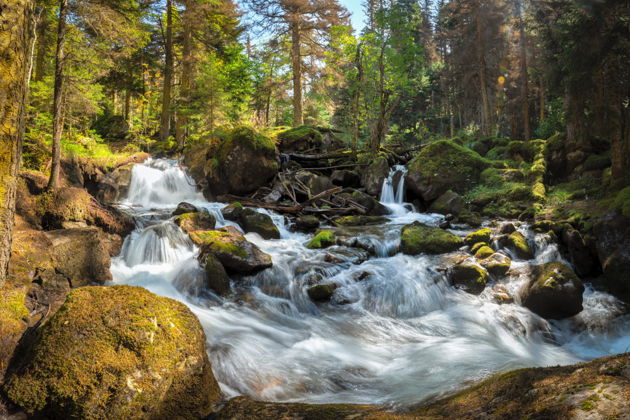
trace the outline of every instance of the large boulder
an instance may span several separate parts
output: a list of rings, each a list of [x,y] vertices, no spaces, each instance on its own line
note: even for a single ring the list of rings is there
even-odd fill
[[[206,286],[211,289],[219,295],[223,295],[230,291],[230,279],[225,269],[219,260],[211,254],[207,254],[205,257],[204,268],[206,276]]]
[[[240,232],[232,227],[226,227],[219,230],[211,231],[196,231],[191,233],[190,236],[194,243],[201,247],[201,252],[199,258],[205,265],[206,255],[211,255],[217,259],[225,268],[229,272],[240,274],[252,274],[271,267],[272,263],[271,256],[263,252],[254,244],[246,240]]]
[[[525,260],[534,258],[534,252],[529,244],[527,240],[522,233],[516,231],[504,237],[500,241],[501,244],[505,246],[512,251],[515,256],[520,259],[525,259]]]
[[[180,202],[175,209],[172,214],[174,216],[182,215],[188,213],[192,213],[199,212],[199,210],[197,207],[190,203],[184,202]]]
[[[448,214],[459,215],[465,208],[466,204],[462,197],[455,193],[451,191],[447,191],[435,200],[431,205],[429,209],[432,212],[438,213],[446,215]]]
[[[62,307],[38,332],[37,337],[17,368],[5,383],[4,390],[8,398],[31,414],[53,419],[81,418],[88,419],[112,418],[129,419],[168,418],[196,419],[205,417],[210,414],[213,404],[219,401],[221,394],[206,353],[204,332],[194,314],[184,305],[174,300],[154,295],[144,289],[126,286],[80,288],[70,293]]]
[[[532,267],[530,280],[521,292],[521,303],[533,312],[545,318],[560,319],[573,316],[582,311],[582,305],[584,286],[575,273],[566,264],[559,262],[552,262]]]
[[[596,240],[597,253],[603,270],[604,278],[606,287],[613,293],[628,302],[630,301],[630,218],[611,213],[598,220],[594,229]]]
[[[281,152],[285,153],[298,152],[305,152],[310,151],[321,152],[323,137],[320,131],[313,127],[309,126],[302,126],[293,128],[278,134],[278,146]]]
[[[189,234],[195,231],[202,231],[213,230],[216,224],[216,220],[214,216],[205,212],[193,212],[179,215],[175,219],[175,224],[179,226],[183,231]]]
[[[362,191],[349,189],[350,190],[345,190],[340,194],[338,194],[335,198],[345,203],[356,203],[363,207],[368,215],[377,216],[381,216],[389,214],[388,209],[372,196]]]
[[[492,275],[500,277],[506,275],[510,268],[511,264],[511,259],[507,256],[501,253],[494,253],[486,258],[479,261],[480,265],[486,269]]]
[[[377,197],[380,194],[384,180],[388,177],[390,169],[387,158],[383,156],[379,156],[371,161],[368,165],[364,167],[361,179],[361,183],[365,189],[367,193]]]
[[[274,224],[272,219],[269,215],[258,212],[250,208],[247,208],[240,212],[239,223],[247,233],[256,233],[265,239],[280,239],[280,233],[278,227]]]
[[[463,244],[463,240],[457,236],[443,229],[428,226],[418,222],[415,222],[404,227],[401,234],[401,250],[404,254],[411,255],[416,255],[421,253],[434,254],[439,254],[451,252],[460,248]]]
[[[209,195],[232,194],[240,195],[252,193],[272,180],[279,170],[279,160],[275,145],[272,140],[247,127],[239,127],[232,131],[216,145],[191,147],[185,154],[185,163],[190,169],[190,173]]]
[[[305,215],[297,217],[294,224],[295,230],[302,232],[313,232],[319,227],[320,223],[319,219],[315,216],[309,215]]]
[[[408,172],[406,180],[407,189],[427,202],[433,201],[449,190],[459,193],[465,193],[479,181],[481,172],[489,166],[489,162],[473,151],[448,140],[442,140],[426,145],[422,150],[408,165]]]
[[[456,265],[449,269],[449,279],[453,285],[469,293],[477,295],[484,291],[488,278],[488,272],[482,267],[478,265],[464,262]]]

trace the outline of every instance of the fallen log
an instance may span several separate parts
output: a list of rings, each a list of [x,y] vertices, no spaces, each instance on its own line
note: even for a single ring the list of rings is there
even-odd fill
[[[291,206],[286,206],[271,204],[256,200],[252,200],[244,197],[240,197],[232,195],[227,195],[220,197],[223,201],[239,202],[241,204],[246,206],[263,208],[279,212],[290,213],[296,214],[305,211],[305,208],[314,202],[325,197],[341,192],[344,188],[340,187],[336,187],[318,194],[297,205]]]

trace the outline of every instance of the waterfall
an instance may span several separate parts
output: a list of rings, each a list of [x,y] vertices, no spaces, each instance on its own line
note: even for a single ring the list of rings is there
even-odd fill
[[[517,303],[500,305],[493,300],[492,284],[478,297],[451,287],[442,271],[436,268],[450,264],[462,254],[408,256],[397,252],[401,226],[416,220],[435,226],[442,216],[419,213],[403,208],[405,167],[394,167],[384,184],[381,200],[388,208],[401,210],[390,215],[391,222],[373,227],[346,228],[364,247],[333,246],[324,250],[311,250],[304,246],[312,236],[288,231],[282,216],[267,210],[256,210],[269,214],[281,232],[281,240],[264,240],[254,233],[245,236],[273,258],[273,267],[253,276],[232,279],[230,295],[219,297],[205,287],[205,272],[196,259],[199,250],[173,222],[171,213],[179,201],[188,201],[216,216],[218,226],[229,224],[219,213],[226,204],[206,202],[174,160],[152,160],[134,167],[129,195],[123,202],[125,210],[142,223],[125,241],[121,255],[112,259],[113,283],[144,287],[157,294],[179,300],[191,309],[205,329],[213,371],[226,397],[248,395],[261,400],[331,403],[388,404],[394,407],[410,407],[432,397],[460,389],[462,385],[497,372],[523,367],[567,364],[608,354],[623,352],[630,343],[630,316],[618,317],[623,305],[610,295],[586,289],[583,313],[561,322],[547,322]],[[528,265],[560,258],[556,246],[545,234],[536,234],[523,226],[518,228],[538,245],[535,260],[513,262],[513,273],[500,282],[515,297],[527,280]],[[331,303],[317,305],[308,298],[307,288],[316,283],[337,285]],[[462,237],[470,230],[452,231]],[[551,333],[557,342],[547,339]]]

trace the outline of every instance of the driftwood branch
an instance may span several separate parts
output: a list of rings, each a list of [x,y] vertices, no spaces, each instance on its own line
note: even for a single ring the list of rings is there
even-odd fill
[[[342,187],[335,187],[314,196],[300,204],[293,206],[285,206],[265,203],[257,200],[252,200],[247,198],[230,195],[223,196],[222,198],[228,201],[237,201],[243,205],[253,207],[257,207],[285,213],[291,213],[295,214],[303,212],[320,212],[322,210],[309,207],[310,204],[318,200],[331,195],[336,194],[342,191]],[[333,210],[342,210],[340,209],[324,209],[324,211]],[[310,209],[316,210],[312,211]]]

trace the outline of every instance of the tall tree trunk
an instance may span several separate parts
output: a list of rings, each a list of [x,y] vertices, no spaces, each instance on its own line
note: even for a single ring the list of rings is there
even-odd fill
[[[517,18],[519,27],[520,57],[521,89],[521,100],[523,124],[523,129],[525,140],[531,140],[531,133],[529,111],[529,85],[528,74],[527,51],[527,37],[524,22],[522,18],[521,1],[517,1],[516,4]]]
[[[0,10],[0,70],[0,128],[0,287],[4,285],[7,275],[12,241],[17,183],[24,127],[24,111],[26,102],[28,69],[30,65],[27,52],[30,44],[31,31],[29,26],[33,5],[33,0],[14,0],[4,3]]]
[[[480,16],[481,12],[478,7],[476,11],[477,16],[475,16],[476,28],[476,35],[478,55],[478,65],[480,88],[480,92],[482,100],[482,131],[484,135],[488,136],[492,135],[493,130],[492,115],[489,96],[488,96],[485,53]]]
[[[186,3],[186,9],[182,21],[183,27],[182,50],[181,92],[180,93],[180,105],[186,106],[189,102],[193,68],[192,45],[192,16],[190,16],[190,11],[191,3]],[[183,149],[187,131],[188,119],[183,111],[180,109],[178,114],[176,130],[176,140],[179,148]]]
[[[545,105],[546,107],[545,98],[545,93],[544,80],[542,76],[539,79],[539,124],[543,123],[545,119]]]
[[[49,24],[47,10],[43,7],[37,27],[37,50],[35,60],[33,81],[42,81],[45,73],[46,55],[49,40],[47,36]]]
[[[47,190],[55,190],[58,188],[61,156],[61,139],[63,132],[64,112],[63,107],[64,97],[63,99],[64,79],[65,55],[64,51],[65,45],[66,25],[68,0],[60,0],[59,5],[59,18],[57,32],[57,40],[55,60],[54,102],[53,103],[53,135],[51,171],[49,180]]]
[[[360,104],[361,94],[360,90],[363,83],[363,65],[362,56],[361,45],[358,45],[357,48],[355,65],[357,69],[357,73],[356,82],[354,89],[353,96],[354,94],[353,103],[353,122],[354,126],[353,141],[353,149],[356,150],[358,149],[359,136],[360,130]]]
[[[294,118],[293,125],[297,127],[303,125],[302,94],[302,76],[301,45],[301,35],[298,17],[294,17],[291,26],[292,58],[293,95],[293,114]]]
[[[129,122],[130,118],[131,94],[131,90],[127,89],[126,88],[125,93],[125,94],[124,117],[125,121]]]
[[[167,11],[166,33],[165,48],[165,64],[163,86],[160,138],[163,141],[168,140],[170,131],[171,112],[170,114],[172,82],[174,61],[173,56],[173,45],[172,22],[172,11],[173,7],[172,0],[168,0],[166,5]]]

